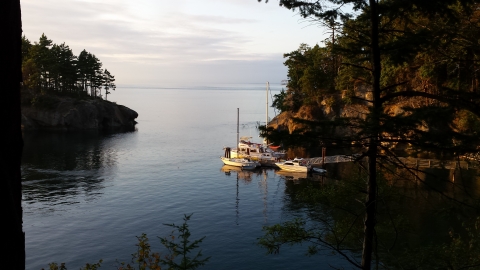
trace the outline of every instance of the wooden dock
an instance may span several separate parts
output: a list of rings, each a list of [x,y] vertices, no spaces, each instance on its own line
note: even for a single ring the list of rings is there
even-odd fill
[[[426,159],[415,158],[407,157],[398,157],[391,160],[394,161],[403,163],[406,167],[413,168],[434,168],[454,170],[459,168],[466,169],[478,168],[478,162],[461,160],[461,161],[448,160]],[[351,162],[355,160],[356,156],[346,155],[334,155],[336,156],[331,156],[308,158],[304,158],[308,164],[313,165],[320,165],[332,163]]]

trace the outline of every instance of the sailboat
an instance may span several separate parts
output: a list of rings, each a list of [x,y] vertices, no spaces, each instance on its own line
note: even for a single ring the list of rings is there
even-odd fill
[[[275,166],[275,162],[278,162],[278,159],[283,158],[285,154],[284,152],[275,151],[270,148],[265,138],[263,143],[257,143],[251,142],[252,137],[246,136],[242,136],[237,141],[237,149],[231,149],[231,157],[249,158],[253,160],[257,160],[259,162],[264,166]],[[267,82],[266,93],[266,125],[268,125],[268,102],[269,86],[269,82]]]
[[[238,167],[242,169],[248,170],[252,170],[256,168],[261,165],[258,162],[252,161],[242,158],[233,158],[221,157],[222,162],[226,165],[228,165]]]
[[[250,170],[260,166],[261,164],[258,162],[245,157],[231,156],[232,150],[228,147],[226,147],[224,156],[220,157],[223,163],[226,165],[234,166],[239,167],[242,169],[246,169]],[[237,140],[238,142],[239,130],[239,108],[237,108]]]

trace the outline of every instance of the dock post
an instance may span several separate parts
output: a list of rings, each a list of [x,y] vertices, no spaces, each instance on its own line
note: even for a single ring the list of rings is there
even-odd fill
[[[324,168],[325,164],[326,149],[325,147],[322,147],[322,168]]]

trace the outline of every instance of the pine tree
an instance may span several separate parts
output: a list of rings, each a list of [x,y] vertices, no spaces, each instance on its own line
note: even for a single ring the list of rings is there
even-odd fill
[[[383,162],[391,161],[399,165],[392,154],[381,144],[395,142],[408,142],[421,149],[441,148],[446,151],[461,153],[475,150],[475,146],[480,143],[475,133],[460,134],[453,124],[458,111],[465,110],[479,117],[480,98],[472,88],[478,75],[467,72],[476,61],[463,61],[458,52],[474,52],[478,42],[471,40],[470,47],[456,43],[456,50],[447,53],[446,48],[454,49],[448,41],[465,40],[467,33],[459,34],[457,29],[466,27],[458,23],[478,8],[470,0],[449,1],[399,1],[351,0],[345,1],[323,0],[281,0],[280,5],[299,12],[301,16],[329,25],[335,24],[339,35],[331,45],[332,49],[342,56],[342,62],[336,81],[336,91],[351,91],[351,98],[364,106],[364,114],[357,117],[338,119],[334,122],[321,124],[347,128],[353,132],[342,138],[325,137],[319,132],[304,132],[304,136],[315,137],[319,140],[335,140],[339,142],[359,142],[367,149],[362,157],[368,158],[368,178],[366,191],[364,236],[361,269],[371,269],[372,255],[374,247],[378,185],[376,176],[380,158]],[[404,113],[393,115],[387,110],[390,105],[407,100],[418,101],[420,96],[426,100],[422,107],[404,107]],[[415,81],[427,77],[440,79],[428,81],[430,88],[421,88]],[[421,56],[426,54],[435,59],[442,58],[443,67],[438,62]],[[367,95],[361,96],[355,90],[364,89]],[[420,66],[418,70],[418,61],[425,61]],[[454,69],[455,65],[466,68]],[[461,81],[469,82],[462,86]],[[389,155],[381,154],[385,150]],[[289,78],[294,81],[297,77]]]

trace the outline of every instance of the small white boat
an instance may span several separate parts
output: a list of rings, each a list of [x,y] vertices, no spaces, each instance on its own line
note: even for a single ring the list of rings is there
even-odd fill
[[[326,174],[327,172],[328,171],[322,168],[314,167],[312,167],[312,172],[315,173],[322,174]]]
[[[304,160],[301,158],[296,158],[293,160],[289,160],[282,162],[275,163],[275,165],[279,167],[282,170],[293,172],[308,172],[311,170],[311,166],[309,165],[304,164]]]
[[[227,165],[238,167],[239,167],[242,169],[254,169],[260,166],[260,163],[241,158],[234,158],[220,157],[224,164]]]

